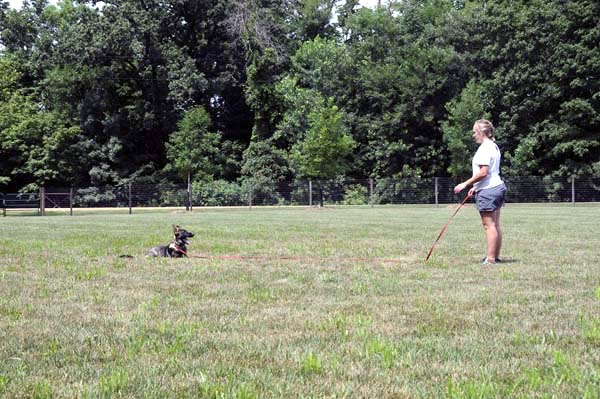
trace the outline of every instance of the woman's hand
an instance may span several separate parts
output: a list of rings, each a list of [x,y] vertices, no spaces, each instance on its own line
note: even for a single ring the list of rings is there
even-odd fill
[[[466,183],[460,183],[454,187],[454,193],[457,194],[464,190],[466,187],[467,186]]]

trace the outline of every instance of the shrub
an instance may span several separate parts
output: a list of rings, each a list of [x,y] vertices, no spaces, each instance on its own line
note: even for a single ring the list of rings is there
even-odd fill
[[[349,186],[345,191],[343,203],[345,205],[363,205],[367,204],[368,192],[367,188],[362,186],[358,184],[354,184]]]
[[[229,182],[222,180],[217,180],[208,182],[202,181],[193,182],[192,193],[192,200],[194,205],[201,206],[234,206],[243,204],[241,187],[236,182]]]

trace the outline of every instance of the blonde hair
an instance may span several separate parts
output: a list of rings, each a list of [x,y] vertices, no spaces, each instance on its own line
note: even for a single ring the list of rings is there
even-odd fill
[[[479,132],[484,134],[484,135],[490,139],[494,140],[494,132],[495,128],[491,122],[485,119],[480,119],[475,122],[475,126],[476,125]]]

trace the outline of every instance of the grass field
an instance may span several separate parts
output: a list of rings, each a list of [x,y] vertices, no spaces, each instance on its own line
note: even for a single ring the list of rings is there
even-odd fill
[[[454,209],[446,206],[370,208],[195,210],[191,215],[179,212],[0,218],[0,398],[105,398],[110,397],[167,398],[509,398],[600,398],[600,205],[577,206],[509,205],[503,210],[504,264],[493,267],[479,265],[484,253],[484,234],[476,211],[469,206],[458,213],[427,264],[423,261],[430,246]],[[172,222],[195,232],[188,259],[155,259],[142,256],[149,247],[168,242]],[[223,255],[257,256],[263,259],[224,259]],[[133,259],[118,258],[118,254],[135,254]]]

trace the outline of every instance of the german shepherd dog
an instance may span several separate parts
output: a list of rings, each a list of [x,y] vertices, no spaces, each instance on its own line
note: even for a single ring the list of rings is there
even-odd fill
[[[174,258],[187,257],[187,246],[189,242],[188,238],[194,237],[194,234],[178,226],[173,224],[173,230],[174,238],[167,246],[157,246],[150,249],[148,256],[157,257],[167,257]]]

